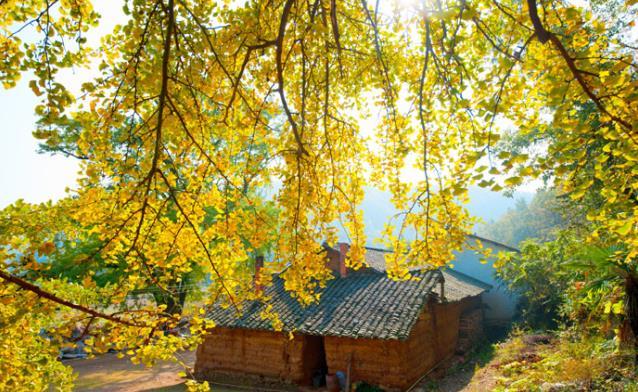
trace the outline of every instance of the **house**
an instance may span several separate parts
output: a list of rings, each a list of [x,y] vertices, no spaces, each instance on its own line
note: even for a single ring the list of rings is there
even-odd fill
[[[495,272],[494,263],[499,252],[519,252],[519,250],[510,246],[485,238],[471,234],[466,237],[466,248],[455,254],[455,258],[452,269],[482,281],[492,286],[492,289],[482,295],[482,300],[485,305],[484,317],[486,326],[491,328],[504,327],[508,327],[515,314],[518,301],[518,297],[507,289],[497,278]],[[471,248],[476,246],[476,241],[480,241],[483,247],[491,249],[493,256],[481,261],[482,257],[475,252]]]
[[[195,375],[203,379],[214,379],[220,375],[253,375],[261,378],[308,385],[319,374],[335,374],[341,371],[351,382],[362,381],[391,390],[405,390],[443,360],[453,355],[457,349],[467,349],[482,333],[482,313],[481,294],[491,286],[453,270],[416,270],[413,274],[421,279],[399,282],[389,279],[385,272],[384,250],[368,248],[366,254],[367,268],[354,271],[344,267],[348,245],[341,243],[336,249],[326,247],[328,265],[334,272],[335,278],[328,282],[318,303],[303,308],[284,288],[282,279],[276,275],[272,286],[266,288],[266,294],[272,298],[270,302],[284,324],[283,332],[274,331],[269,322],[259,316],[264,304],[256,303],[247,304],[240,318],[232,310],[215,307],[207,314],[217,325],[204,339],[197,351]],[[294,339],[289,338],[289,331],[293,331]]]

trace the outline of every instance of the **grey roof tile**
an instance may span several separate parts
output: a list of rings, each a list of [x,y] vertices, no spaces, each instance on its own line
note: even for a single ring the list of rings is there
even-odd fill
[[[447,301],[454,302],[470,296],[475,296],[488,289],[489,285],[454,271],[446,270],[418,270],[411,272],[420,280],[399,282],[389,279],[385,273],[385,262],[383,257],[388,251],[377,249],[367,249],[366,261],[370,268],[359,271],[349,271],[348,277],[331,279],[321,293],[321,298],[317,303],[304,307],[285,290],[283,279],[275,275],[272,285],[266,288],[266,295],[271,297],[270,303],[284,325],[284,330],[314,335],[342,336],[360,338],[403,339],[407,338],[428,298],[436,298],[439,291],[438,282],[442,277],[445,281],[445,296]],[[270,321],[260,319],[260,313],[264,305],[260,303],[254,302],[245,305],[243,313],[237,317],[234,309],[215,306],[207,314],[219,327],[271,330]]]

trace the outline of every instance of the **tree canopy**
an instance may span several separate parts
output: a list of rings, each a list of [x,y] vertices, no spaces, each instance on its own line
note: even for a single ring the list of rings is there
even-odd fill
[[[556,189],[539,189],[529,202],[521,198],[516,200],[514,207],[510,209],[496,220],[479,226],[479,233],[487,238],[516,247],[523,241],[527,239],[537,239],[541,241],[548,241],[554,239],[558,230],[575,225],[572,221],[576,220],[575,224],[581,223],[575,217],[567,216],[566,212],[570,211],[568,203],[556,197]]]
[[[407,280],[411,263],[426,259],[433,267],[447,264],[461,246],[474,221],[462,206],[472,183],[498,191],[544,175],[576,200],[594,184],[601,190],[599,208],[588,210],[592,238],[604,236],[627,247],[623,262],[634,263],[638,252],[638,110],[633,0],[616,4],[612,14],[558,0],[381,1],[301,0],[230,2],[178,0],[138,0],[125,2],[126,22],[104,37],[98,49],[86,46],[85,33],[100,22],[89,0],[6,0],[0,3],[0,79],[8,89],[22,76],[42,102],[35,108],[39,120],[34,134],[46,150],[81,160],[82,175],[76,190],[59,203],[37,206],[19,203],[2,211],[0,289],[0,322],[14,334],[36,333],[46,319],[60,318],[69,326],[81,323],[86,332],[99,326],[101,332],[92,342],[97,349],[137,347],[130,355],[151,361],[188,344],[162,332],[181,319],[159,307],[112,311],[125,302],[127,292],[152,284],[167,291],[196,265],[212,282],[206,304],[217,301],[240,309],[242,300],[255,297],[251,271],[244,266],[263,248],[273,249],[268,271],[283,271],[287,289],[304,304],[316,300],[317,289],[332,276],[323,261],[321,244],[337,242],[337,228],[343,227],[352,246],[347,263],[355,269],[362,265],[366,242],[360,205],[365,185],[391,191],[393,204],[401,213],[387,225],[382,244],[395,250],[387,258],[389,276]],[[61,234],[66,242],[100,242],[98,246],[72,256],[78,265],[98,259],[101,266],[116,265],[125,272],[99,296],[110,299],[96,310],[94,277],[79,286],[62,279],[43,278],[41,256],[57,252]],[[99,73],[75,95],[56,78],[61,68],[95,66]],[[495,149],[500,137],[510,130],[542,142],[534,151]],[[197,309],[189,317],[193,342],[207,325]],[[30,309],[30,332],[16,325],[23,309]],[[258,193],[264,189],[272,189],[272,206]],[[263,314],[275,322],[276,314]]]

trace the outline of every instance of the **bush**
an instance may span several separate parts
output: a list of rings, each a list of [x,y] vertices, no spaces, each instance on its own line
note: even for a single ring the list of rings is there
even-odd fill
[[[619,350],[615,341],[597,336],[585,336],[572,330],[565,330],[553,335],[549,344],[544,340],[533,339],[534,336],[525,335],[516,330],[506,342],[496,346],[495,360],[492,365],[497,368],[497,391],[503,391],[614,391],[638,391],[638,381],[635,377],[635,368],[633,364],[633,352]]]
[[[559,234],[555,241],[540,243],[533,240],[523,241],[520,253],[513,253],[501,254],[496,264],[498,277],[505,283],[510,290],[519,296],[518,313],[518,318],[524,325],[534,329],[554,329],[558,327],[559,322],[564,320],[561,308],[565,301],[565,294],[574,281],[578,280],[578,273],[571,269],[564,268],[565,256],[574,254],[580,244],[568,233],[564,232]]]

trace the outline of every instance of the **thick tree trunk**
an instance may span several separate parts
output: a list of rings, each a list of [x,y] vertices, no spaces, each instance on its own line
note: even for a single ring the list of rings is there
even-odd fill
[[[625,312],[633,334],[634,344],[634,361],[637,366],[638,364],[638,277],[633,275],[626,276],[625,282],[626,304]]]
[[[171,293],[159,290],[154,291],[153,295],[157,305],[166,305],[165,313],[172,315],[181,315],[184,306],[187,293],[187,289],[182,281]]]

